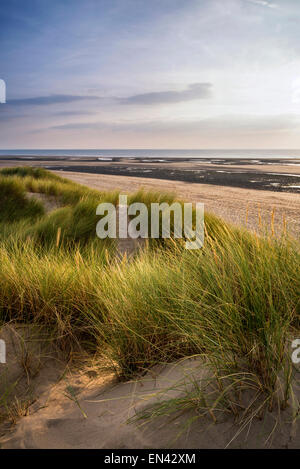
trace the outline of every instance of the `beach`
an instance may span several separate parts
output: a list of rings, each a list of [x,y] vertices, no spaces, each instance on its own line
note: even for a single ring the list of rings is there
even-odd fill
[[[259,230],[259,226],[262,221],[270,228],[273,215],[277,233],[281,233],[286,223],[291,233],[298,238],[300,234],[300,196],[294,193],[275,192],[251,189],[176,181],[163,179],[145,178],[130,176],[120,176],[64,171],[62,176],[79,183],[100,190],[113,190],[118,189],[125,193],[131,193],[141,188],[158,191],[175,193],[181,200],[204,203],[205,211],[213,213],[234,224],[250,229]],[[55,173],[62,175],[60,171]]]
[[[125,158],[113,157],[109,158],[103,157],[77,157],[55,156],[51,157],[39,156],[20,156],[16,157],[6,156],[0,156],[0,167],[11,166],[35,166],[56,171],[68,171],[92,174],[113,175],[166,180],[231,187],[260,190],[266,190],[274,192],[286,192],[300,194],[300,159],[288,159],[270,158],[266,159],[232,158],[221,158],[217,159],[205,158],[200,159],[194,158]]]
[[[186,158],[153,158],[146,160],[142,158],[111,158],[111,161],[99,161],[99,158],[58,156],[54,157],[10,157],[0,156],[0,167],[19,166],[33,166],[45,168],[81,184],[100,190],[120,190],[129,193],[143,187],[151,190],[175,193],[180,199],[193,202],[204,202],[206,212],[212,212],[228,221],[249,229],[270,228],[272,222],[278,235],[287,227],[292,235],[298,236],[300,232],[300,159],[229,159],[205,159],[201,160]]]

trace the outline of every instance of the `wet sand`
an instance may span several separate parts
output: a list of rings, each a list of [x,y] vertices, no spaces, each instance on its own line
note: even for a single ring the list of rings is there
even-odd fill
[[[96,174],[120,176],[125,176],[176,181],[203,184],[278,192],[300,193],[300,159],[270,159],[266,160],[242,159],[201,159],[175,158],[171,159],[113,158],[109,161],[105,158],[59,157],[25,157],[11,158],[3,156],[0,160],[0,167],[22,165],[39,166],[58,171],[67,171]]]

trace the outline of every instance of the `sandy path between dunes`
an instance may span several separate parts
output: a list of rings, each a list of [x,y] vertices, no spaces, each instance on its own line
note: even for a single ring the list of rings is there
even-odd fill
[[[122,176],[94,174],[56,171],[56,173],[63,177],[99,190],[112,190],[119,189],[123,192],[128,193],[133,192],[142,187],[146,189],[176,193],[179,198],[188,201],[205,203],[205,211],[214,213],[228,221],[254,229],[258,228],[260,218],[266,225],[270,226],[273,208],[275,212],[274,225],[277,233],[282,232],[283,222],[285,218],[289,231],[294,235],[300,238],[300,194],[267,191],[229,187],[156,179]]]

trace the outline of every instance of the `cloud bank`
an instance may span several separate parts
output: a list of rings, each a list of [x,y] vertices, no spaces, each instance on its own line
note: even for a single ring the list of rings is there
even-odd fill
[[[140,94],[133,95],[125,98],[113,97],[90,96],[78,95],[55,94],[55,95],[32,97],[27,98],[9,99],[8,104],[15,106],[38,106],[60,104],[67,104],[79,101],[91,101],[100,100],[115,101],[122,104],[127,104],[148,105],[169,103],[169,104],[201,99],[206,99],[212,96],[211,95],[212,83],[195,83],[189,85],[185,90],[179,91],[173,91],[173,90]]]

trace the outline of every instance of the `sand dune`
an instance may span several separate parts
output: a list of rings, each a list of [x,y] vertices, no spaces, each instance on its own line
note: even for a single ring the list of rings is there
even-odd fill
[[[180,382],[190,386],[191,376],[195,376],[200,386],[207,375],[207,370],[199,359],[190,359],[171,365],[154,367],[142,378],[126,383],[117,383],[112,375],[92,379],[88,373],[70,374],[54,384],[50,383],[33,405],[29,407],[28,415],[22,418],[13,429],[0,439],[0,448],[169,448],[260,448],[264,447],[281,448],[298,448],[300,433],[292,421],[292,407],[280,415],[276,412],[267,413],[262,420],[256,418],[243,427],[238,425],[232,414],[220,413],[205,416],[193,422],[191,426],[185,427],[188,417],[195,417],[195,413],[181,415],[175,420],[162,417],[147,424],[127,423],[129,419],[160,400],[181,395],[183,387],[174,389]],[[241,189],[154,179],[64,172],[63,176],[79,183],[102,190],[119,189],[126,193],[134,191],[141,187],[162,191],[175,192],[181,199],[204,202],[206,210],[221,216],[225,219],[246,227],[246,214],[248,213],[248,227],[258,229],[259,221],[259,210],[262,219],[268,222],[275,207],[275,223],[279,231],[282,224],[282,217],[286,218],[292,232],[299,236],[300,230],[299,212],[300,202],[297,194]],[[296,395],[299,400],[299,390],[295,389]]]

